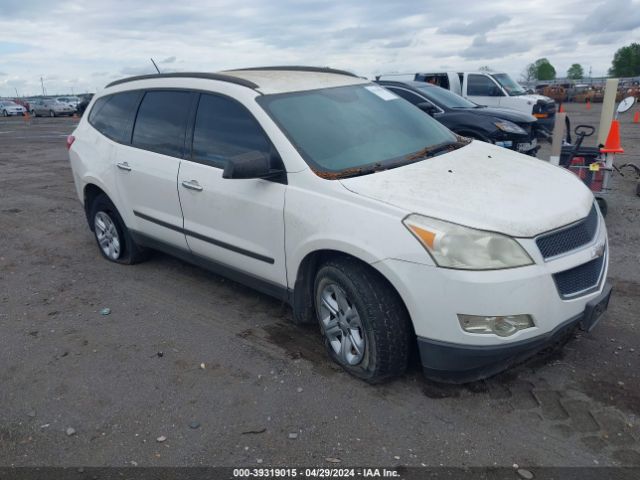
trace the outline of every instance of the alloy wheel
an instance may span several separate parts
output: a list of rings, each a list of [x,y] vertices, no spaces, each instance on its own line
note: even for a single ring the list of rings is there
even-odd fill
[[[107,213],[101,211],[96,213],[94,221],[95,234],[101,249],[105,255],[112,260],[116,260],[120,257],[121,249],[121,241],[115,224],[111,218]]]
[[[321,326],[329,344],[342,364],[354,366],[360,363],[364,357],[366,345],[365,334],[362,322],[356,307],[341,287],[335,283],[324,283],[319,286],[317,305]]]

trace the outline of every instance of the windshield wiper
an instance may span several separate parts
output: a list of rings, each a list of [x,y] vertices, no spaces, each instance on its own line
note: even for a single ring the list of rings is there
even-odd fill
[[[454,150],[470,142],[463,140],[463,138],[458,136],[457,141],[453,142],[448,142],[431,146],[426,147],[405,157],[405,161],[412,161],[424,159],[435,156],[444,152]]]

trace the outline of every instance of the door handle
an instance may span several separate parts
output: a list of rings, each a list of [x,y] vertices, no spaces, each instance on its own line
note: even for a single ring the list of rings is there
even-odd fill
[[[117,163],[116,166],[120,169],[126,171],[130,171],[132,170],[128,163],[127,162],[123,162],[121,163]]]
[[[202,191],[203,187],[195,180],[190,180],[192,181],[182,181],[182,186],[185,188],[196,191]]]

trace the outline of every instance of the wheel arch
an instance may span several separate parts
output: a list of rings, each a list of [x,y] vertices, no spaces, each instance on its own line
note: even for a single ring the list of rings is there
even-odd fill
[[[83,189],[83,204],[87,221],[92,232],[94,227],[90,217],[92,204],[99,195],[104,194],[113,203],[112,199],[109,196],[101,187],[94,183],[87,183]]]
[[[295,279],[291,302],[295,324],[311,324],[317,321],[315,313],[313,288],[316,274],[319,268],[330,259],[346,259],[357,262],[367,267],[373,274],[378,276],[395,294],[409,316],[409,311],[405,302],[398,290],[393,284],[391,280],[372,264],[356,256],[340,250],[332,249],[320,249],[309,252],[305,255],[298,267]],[[409,321],[413,333],[411,334],[415,336],[413,329],[413,322]]]

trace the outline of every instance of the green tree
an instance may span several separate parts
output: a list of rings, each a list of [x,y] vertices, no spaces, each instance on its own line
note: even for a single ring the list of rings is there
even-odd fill
[[[609,70],[609,74],[616,77],[631,77],[640,75],[640,44],[636,43],[633,43],[617,50],[612,61],[612,65]]]
[[[541,58],[534,63],[535,67],[536,76],[537,80],[551,80],[555,79],[556,75],[555,68],[551,64],[547,58]]]
[[[538,80],[553,80],[556,76],[556,72],[554,67],[552,66],[547,58],[540,58],[533,63],[528,65],[522,75],[524,77],[532,78]]]
[[[582,79],[584,76],[584,72],[582,66],[579,64],[575,63],[570,66],[570,67],[567,71],[567,77],[570,79]]]

